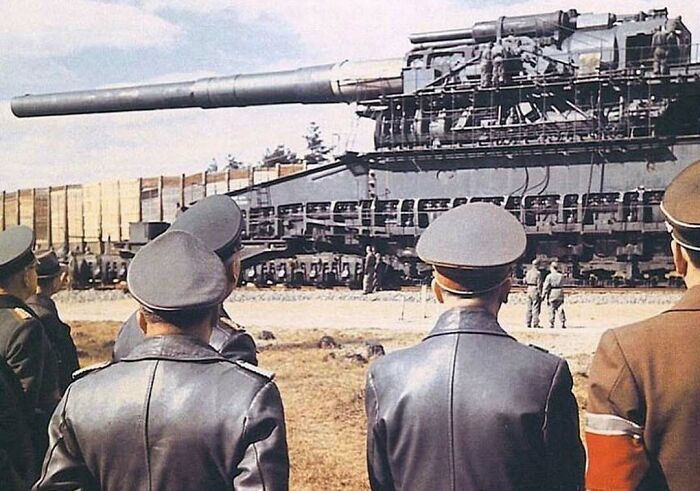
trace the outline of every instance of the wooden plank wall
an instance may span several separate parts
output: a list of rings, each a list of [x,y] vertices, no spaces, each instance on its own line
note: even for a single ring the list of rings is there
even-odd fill
[[[179,206],[188,205],[209,195],[220,194],[294,173],[306,169],[303,164],[290,164],[267,169],[241,169],[199,173],[190,175],[168,176],[102,182],[0,192],[0,230],[19,224],[30,226],[35,230],[38,250],[51,248],[62,253],[89,246],[93,252],[98,252],[107,241],[120,242],[129,240],[129,223],[143,221],[174,221]]]

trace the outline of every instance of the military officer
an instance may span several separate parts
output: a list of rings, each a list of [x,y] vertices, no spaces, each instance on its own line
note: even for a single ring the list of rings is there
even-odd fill
[[[33,230],[25,226],[14,226],[0,233],[0,358],[3,358],[18,378],[25,394],[27,404],[31,411],[31,428],[38,453],[42,454],[45,449],[45,435],[49,417],[60,398],[56,382],[56,361],[43,327],[37,316],[25,302],[36,290],[37,284],[36,260],[32,250],[34,243]]]
[[[41,321],[56,357],[58,366],[57,371],[58,386],[62,395],[71,380],[72,373],[80,368],[76,347],[70,333],[72,329],[60,319],[57,308],[51,297],[63,288],[65,271],[61,266],[57,257],[53,250],[37,255],[38,266],[37,264],[38,285],[37,292],[27,300],[27,304],[32,308]]]
[[[99,489],[106,491],[125,489],[199,490],[288,490],[289,465],[282,402],[272,374],[243,361],[227,359],[209,345],[212,328],[217,323],[219,306],[230,291],[228,273],[218,256],[203,242],[186,232],[173,230],[165,233],[140,250],[133,259],[128,275],[129,290],[140,305],[138,321],[147,338],[119,362],[85,371],[71,384],[54,414],[49,428],[50,444],[36,490],[71,489]]]
[[[564,291],[563,287],[564,275],[559,272],[559,267],[558,262],[554,261],[550,265],[550,272],[544,280],[543,289],[543,295],[547,302],[549,309],[549,327],[554,329],[557,312],[559,315],[562,329],[566,329],[566,315],[564,307]]]
[[[180,215],[171,226],[170,230],[181,230],[191,233],[205,242],[223,261],[227,271],[229,294],[235,287],[240,275],[240,264],[241,238],[243,230],[243,217],[240,209],[232,199],[226,196],[216,195],[205,198]],[[240,326],[230,319],[222,304],[220,308],[219,321],[213,328],[210,343],[214,348],[228,358],[242,360],[257,365],[256,345],[252,337]],[[116,340],[113,352],[113,360],[118,361],[125,356],[145,338],[137,323],[137,312],[134,312],[121,327]]]
[[[420,237],[417,247],[418,256],[433,267],[433,294],[447,309],[439,318],[435,326],[420,344],[388,354],[371,364],[366,381],[367,455],[370,484],[373,490],[438,490],[579,489],[583,482],[584,454],[578,431],[577,403],[572,393],[572,377],[565,361],[540,349],[520,344],[501,328],[497,318],[501,305],[506,302],[510,290],[513,265],[525,250],[526,236],[518,220],[501,208],[487,203],[473,203],[452,209],[435,220]]]
[[[677,304],[665,312],[646,320],[607,331],[601,339],[591,366],[586,431],[590,464],[587,473],[587,487],[594,490],[611,489],[680,489],[698,489],[697,473],[700,468],[700,305],[700,161],[688,167],[675,178],[666,190],[661,206],[670,228],[672,252],[676,271],[683,276],[688,290]]]
[[[532,261],[532,265],[525,276],[525,284],[527,285],[526,322],[526,327],[541,328],[539,320],[541,304],[542,286],[543,286],[542,275],[539,269],[540,261],[537,257]]]

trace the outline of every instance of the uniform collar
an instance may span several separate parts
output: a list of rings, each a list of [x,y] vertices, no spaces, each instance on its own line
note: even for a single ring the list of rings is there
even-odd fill
[[[33,304],[38,305],[47,309],[54,313],[58,313],[55,304],[51,298],[47,295],[43,294],[37,294],[27,299],[27,304],[29,305]]]
[[[677,311],[700,311],[700,286],[696,286],[688,290],[687,290],[678,303],[666,312]]]
[[[160,336],[148,337],[131,351],[128,356],[122,358],[122,361],[135,361],[149,359],[161,359],[185,361],[217,361],[225,359],[209,345],[187,335],[166,335]]]
[[[13,309],[17,308],[21,309],[25,311],[33,317],[37,317],[36,313],[24,302],[20,299],[12,295],[6,294],[0,294],[0,309]]]
[[[425,339],[441,335],[462,333],[467,334],[480,334],[512,337],[503,330],[499,324],[495,316],[485,310],[465,307],[457,307],[446,311],[439,317],[434,327]]]

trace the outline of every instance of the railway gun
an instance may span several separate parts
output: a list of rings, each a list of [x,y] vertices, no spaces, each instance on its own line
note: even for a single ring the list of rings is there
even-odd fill
[[[574,283],[600,285],[677,285],[664,220],[658,206],[672,177],[700,157],[700,67],[698,51],[682,19],[669,17],[666,8],[626,15],[581,13],[571,10],[477,22],[470,27],[411,35],[411,48],[402,58],[329,64],[277,72],[216,77],[189,82],[16,97],[11,103],[14,114],[25,117],[200,107],[204,108],[296,103],[351,103],[359,116],[375,120],[374,152],[359,154],[348,152],[333,162],[263,183],[228,192],[246,213],[245,243],[250,246],[243,281],[261,286],[278,284],[328,286],[361,284],[364,248],[372,244],[381,254],[385,288],[422,281],[430,274],[414,255],[417,238],[435,217],[448,209],[468,202],[489,201],[510,211],[521,221],[529,237],[524,264],[535,257],[560,260]]]

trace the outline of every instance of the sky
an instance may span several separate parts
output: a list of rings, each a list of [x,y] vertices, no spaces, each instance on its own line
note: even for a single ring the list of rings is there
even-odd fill
[[[700,9],[692,9],[685,0],[668,0],[664,3],[642,0],[572,0],[565,3],[543,0],[301,0],[0,0],[0,190],[199,172],[214,162],[224,165],[228,154],[251,164],[259,161],[266,150],[283,143],[302,155],[305,148],[304,134],[312,120],[320,126],[325,141],[343,150],[371,151],[372,122],[357,117],[351,104],[299,105],[210,109],[184,109],[123,114],[108,114],[19,119],[11,114],[8,100],[17,95],[153,83],[185,81],[205,77],[280,70],[343,61],[402,57],[411,47],[407,37],[411,32],[467,27],[481,20],[493,20],[502,15],[520,15],[575,8],[582,12],[602,12],[629,13],[667,6],[672,16],[681,15],[691,31],[700,33]]]

